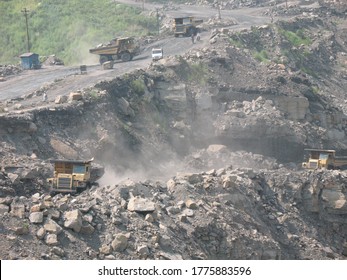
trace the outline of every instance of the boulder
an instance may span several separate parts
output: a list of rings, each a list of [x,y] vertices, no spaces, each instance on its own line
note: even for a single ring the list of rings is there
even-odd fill
[[[111,245],[113,249],[114,250],[118,252],[122,252],[123,251],[127,248],[128,244],[128,238],[123,234],[117,234],[115,238],[112,242]]]
[[[171,180],[167,181],[166,185],[169,192],[172,193],[175,191],[176,183],[173,179],[169,179]]]
[[[55,234],[47,234],[46,238],[45,239],[46,244],[49,245],[54,246],[58,244],[59,243],[57,237],[57,235]]]
[[[56,222],[51,219],[48,219],[44,225],[44,228],[47,232],[56,234],[57,235],[61,233],[63,229],[62,228],[61,226],[56,223]]]
[[[183,210],[182,215],[186,217],[190,217],[194,216],[194,210],[190,209],[184,209],[184,212]]]
[[[185,204],[187,208],[194,210],[198,208],[197,204],[193,201],[194,200],[189,199],[187,200],[186,200]]]
[[[129,102],[123,97],[122,97],[118,99],[118,103],[119,107],[123,114],[127,115],[128,116],[134,117],[135,116],[135,112],[134,111],[131,107]]]
[[[31,213],[36,212],[40,212],[41,206],[40,204],[37,204],[33,205],[30,209],[30,211]]]
[[[23,204],[11,204],[11,213],[12,215],[20,218],[24,218],[25,216],[25,205]]]
[[[153,223],[154,221],[153,215],[149,214],[148,213],[145,217],[145,221],[150,222],[148,223]]]
[[[112,247],[109,245],[103,244],[102,247],[99,248],[99,250],[100,254],[108,255],[112,253]]]
[[[102,69],[105,70],[112,69],[114,65],[114,62],[112,61],[107,61],[102,64]]]
[[[177,177],[180,179],[182,179],[188,181],[189,184],[197,184],[203,182],[203,176],[201,174],[197,173],[179,173]]]
[[[0,215],[2,215],[9,212],[9,206],[2,204],[0,204]]]
[[[209,145],[206,151],[207,151],[208,154],[212,155],[216,153],[223,153],[228,151],[227,147],[225,145],[213,144],[214,145]]]
[[[7,173],[8,178],[10,179],[12,183],[18,183],[19,179],[20,179],[18,174],[12,173]]]
[[[127,210],[141,213],[142,212],[154,212],[155,208],[155,203],[147,199],[138,197],[132,197],[129,201],[127,206]]]
[[[1,197],[0,200],[0,204],[4,204],[5,205],[10,206],[13,200],[13,198],[8,196],[6,197]]]
[[[38,129],[35,123],[31,122],[29,124],[28,132],[31,133],[35,133]]]
[[[82,93],[80,92],[71,92],[69,95],[69,101],[78,101],[83,99]]]
[[[346,195],[341,191],[337,189],[333,188],[334,189],[323,189],[322,192],[321,197],[326,207],[328,212],[335,214],[339,214],[343,215],[347,214],[347,204]]]
[[[68,96],[62,95],[58,95],[55,99],[55,104],[59,104],[66,103],[68,98],[66,97]]]
[[[43,221],[43,213],[41,212],[32,212],[29,217],[30,222],[32,223],[39,224],[37,223],[42,223]]]
[[[36,233],[37,238],[41,240],[45,237],[46,233],[46,231],[42,226]]]
[[[76,232],[80,232],[80,231],[82,227],[82,215],[80,211],[78,210],[71,210],[73,211],[66,212],[64,215],[65,220],[64,225],[66,228],[70,228],[74,230]]]
[[[140,255],[145,257],[149,255],[149,250],[147,245],[140,245],[139,247],[138,245],[137,251],[139,254]]]
[[[61,248],[55,246],[55,247],[52,248],[52,253],[53,253],[58,256],[60,257],[64,257],[65,255],[65,251]]]
[[[83,234],[91,234],[95,231],[94,227],[90,224],[88,223],[84,223],[86,224],[82,224],[82,226],[80,230],[80,233]]]

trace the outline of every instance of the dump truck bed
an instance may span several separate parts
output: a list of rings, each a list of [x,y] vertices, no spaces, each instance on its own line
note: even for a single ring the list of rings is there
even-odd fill
[[[347,156],[337,156],[339,157],[335,157],[334,164],[337,167],[341,167],[339,168],[346,167],[347,165]]]
[[[113,55],[117,53],[118,53],[119,46],[101,46],[103,47],[99,47],[91,49],[88,51],[92,54],[103,55]]]

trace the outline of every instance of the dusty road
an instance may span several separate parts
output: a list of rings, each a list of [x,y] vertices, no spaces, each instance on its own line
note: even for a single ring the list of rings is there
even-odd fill
[[[81,75],[79,65],[70,67],[60,66],[51,66],[36,70],[24,71],[20,74],[12,77],[8,77],[6,81],[0,83],[0,101],[15,99],[20,99],[25,96],[27,96],[45,86],[49,101],[53,101],[57,95],[61,95],[68,94],[72,91],[92,86],[101,80],[110,79],[138,68],[145,68],[152,62],[150,51],[153,46],[162,46],[166,55],[177,55],[185,53],[190,49],[200,47],[208,42],[210,32],[203,32],[201,35],[202,40],[196,44],[193,45],[190,38],[180,38],[170,37],[157,41],[153,44],[147,45],[141,55],[134,58],[134,60],[126,63],[119,62],[115,63],[114,68],[110,70],[102,70],[100,65],[87,65],[87,74]],[[222,18],[226,17],[231,18],[239,24],[230,27],[236,29],[249,27],[253,25],[258,25],[270,22],[270,18],[259,15],[264,8],[248,8],[244,9],[225,11],[221,12]],[[169,17],[174,17],[180,15],[193,15],[203,18],[210,18],[216,16],[216,10],[207,7],[179,5],[176,10],[165,10]],[[116,1],[119,2],[137,5],[143,5],[139,2],[129,0],[127,1]],[[156,9],[159,5],[154,5],[146,4],[146,9]],[[40,100],[40,98],[34,96],[30,101]]]

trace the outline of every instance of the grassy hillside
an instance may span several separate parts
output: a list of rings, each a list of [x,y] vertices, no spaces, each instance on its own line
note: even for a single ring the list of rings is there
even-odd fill
[[[97,61],[98,58],[89,53],[89,49],[102,42],[108,42],[113,38],[119,36],[138,36],[156,32],[156,18],[152,18],[147,15],[143,14],[141,10],[123,5],[109,0],[25,0],[0,0],[0,24],[1,28],[0,45],[0,64],[19,63],[19,55],[27,51],[27,42],[25,18],[22,12],[23,7],[28,9],[29,34],[31,45],[31,51],[37,53],[42,56],[55,54],[60,58],[64,60],[65,64],[72,64],[87,63],[93,60]]]

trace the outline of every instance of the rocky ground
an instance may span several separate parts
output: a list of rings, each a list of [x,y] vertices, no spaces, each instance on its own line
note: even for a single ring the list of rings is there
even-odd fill
[[[291,21],[280,21],[264,26],[255,26],[249,30],[234,31],[224,28],[212,29],[210,39],[182,56],[169,56],[144,68],[76,93],[69,93],[39,107],[9,107],[6,102],[1,105],[0,126],[0,258],[5,259],[347,259],[347,206],[346,171],[329,170],[307,171],[301,169],[304,147],[336,149],[340,155],[347,153],[345,96],[347,60],[346,14],[317,6],[308,12],[299,9]],[[98,185],[77,195],[50,195],[46,179],[53,175],[49,158],[90,159],[105,166],[106,170]]]

